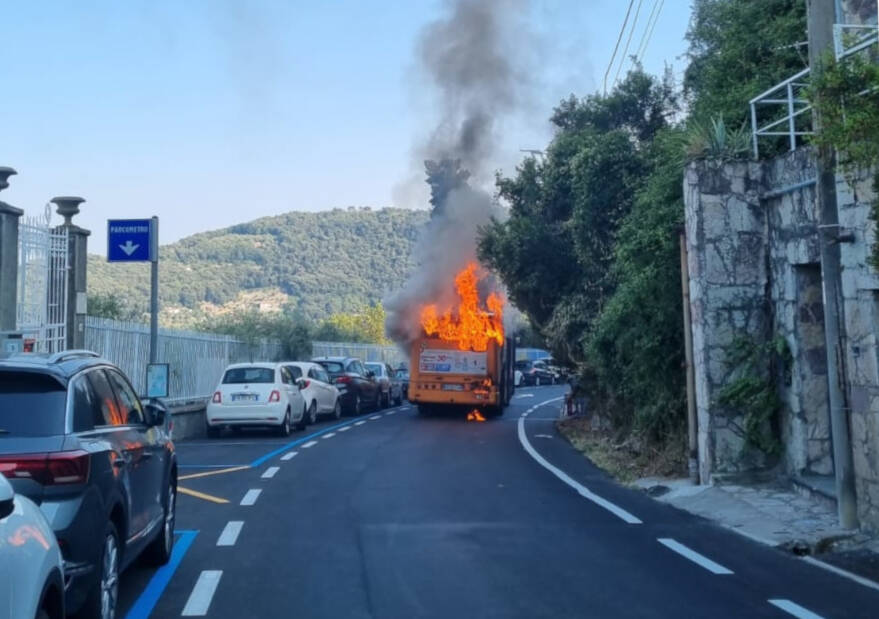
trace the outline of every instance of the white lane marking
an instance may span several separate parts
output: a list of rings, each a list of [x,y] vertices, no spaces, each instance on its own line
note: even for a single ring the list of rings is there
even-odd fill
[[[566,484],[577,491],[580,495],[612,513],[629,524],[642,524],[642,521],[630,513],[611,502],[597,495],[543,458],[533,447],[528,440],[524,427],[524,419],[533,409],[521,415],[518,421],[518,435],[520,442],[527,453],[545,468]],[[536,408],[563,398],[559,397],[537,404]]]
[[[243,521],[229,521],[221,533],[216,544],[218,546],[234,546],[241,531],[244,523]]]
[[[409,406],[404,406],[399,408],[400,411],[407,411],[411,409],[411,407]]]
[[[254,505],[262,490],[260,489],[249,489],[246,493],[242,499],[240,503],[241,506],[250,506]]]
[[[514,396],[515,399],[528,398],[534,397],[534,393],[527,393],[525,394],[521,394]]]
[[[355,426],[359,426],[364,424],[367,422],[363,420],[361,420],[354,423]]]
[[[261,478],[266,479],[270,479],[275,476],[275,474],[281,469],[277,466],[272,466],[267,469],[261,476]]]
[[[338,432],[342,432],[347,431],[351,429],[351,426],[345,426],[338,429]]]
[[[727,575],[734,573],[727,568],[690,549],[686,546],[670,538],[657,538],[659,542],[673,551],[692,561],[707,570],[718,575]]]
[[[307,442],[302,445],[302,448],[309,448],[315,445],[317,445],[317,441],[312,440]]]
[[[393,415],[397,413],[397,410],[391,410],[386,413],[387,416]]]
[[[800,619],[823,619],[823,617],[789,600],[783,599],[771,599],[767,602],[791,615]]]
[[[183,616],[202,616],[206,615],[222,575],[222,570],[205,570],[201,572],[181,614]]]
[[[381,418],[381,415],[374,415],[370,417],[369,420],[376,420]]]
[[[323,439],[329,439],[336,435],[334,432],[331,432],[326,434],[321,437]]]
[[[835,566],[809,556],[806,556],[801,559],[813,565],[829,571],[858,583],[869,588],[879,591],[879,584]]]
[[[290,460],[298,454],[298,452],[294,451],[293,451],[287,453],[283,456],[281,458],[282,461],[288,461]]]

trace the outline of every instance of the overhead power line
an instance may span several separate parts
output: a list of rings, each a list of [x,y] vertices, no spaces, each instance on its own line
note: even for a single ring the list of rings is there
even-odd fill
[[[633,4],[634,4],[634,0],[630,0],[629,3],[624,21],[619,34],[614,50],[604,77],[604,89],[605,95],[607,90],[607,79],[613,65],[621,41],[626,28]]]
[[[654,0],[653,9],[649,17],[636,54],[637,61],[640,63],[643,59],[644,53],[645,53],[660,13],[664,4],[664,0]]]
[[[638,4],[633,22],[629,32],[625,48],[621,56],[615,77],[612,85],[615,85],[617,82],[626,58],[633,35],[636,28],[638,19],[643,2],[643,0],[638,0]]]

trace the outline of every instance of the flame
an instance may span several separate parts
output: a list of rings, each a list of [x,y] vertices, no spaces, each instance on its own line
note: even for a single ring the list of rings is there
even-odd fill
[[[467,414],[467,421],[472,421],[483,422],[487,419],[476,409],[475,409]]]
[[[459,350],[486,351],[490,341],[495,340],[498,344],[503,345],[504,339],[503,320],[502,316],[504,299],[496,293],[489,294],[485,302],[485,309],[481,308],[479,303],[477,267],[476,262],[471,262],[455,276],[455,287],[460,300],[457,309],[447,309],[440,317],[436,303],[423,307],[421,315],[421,323],[426,335],[437,336],[443,340],[456,343]]]

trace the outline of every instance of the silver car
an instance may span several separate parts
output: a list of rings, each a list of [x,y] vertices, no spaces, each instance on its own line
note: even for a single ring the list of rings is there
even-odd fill
[[[4,475],[0,473],[0,618],[11,618],[63,619],[65,613],[62,557],[55,535],[39,508],[26,497],[16,494]]]
[[[396,376],[394,371],[386,364],[382,362],[364,362],[366,369],[373,372],[376,380],[380,387],[380,407],[385,408],[392,404],[400,405],[403,399],[402,386],[401,382]]]

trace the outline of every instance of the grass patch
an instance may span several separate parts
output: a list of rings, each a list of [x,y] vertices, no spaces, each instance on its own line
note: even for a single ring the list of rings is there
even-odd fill
[[[648,445],[636,437],[631,436],[621,441],[610,432],[601,432],[592,430],[590,420],[582,417],[565,419],[557,422],[558,429],[576,449],[580,451],[596,465],[621,482],[627,484],[639,478],[651,476],[666,477],[680,477],[686,475],[687,466],[686,455],[686,439],[684,435],[672,437],[663,445]]]

